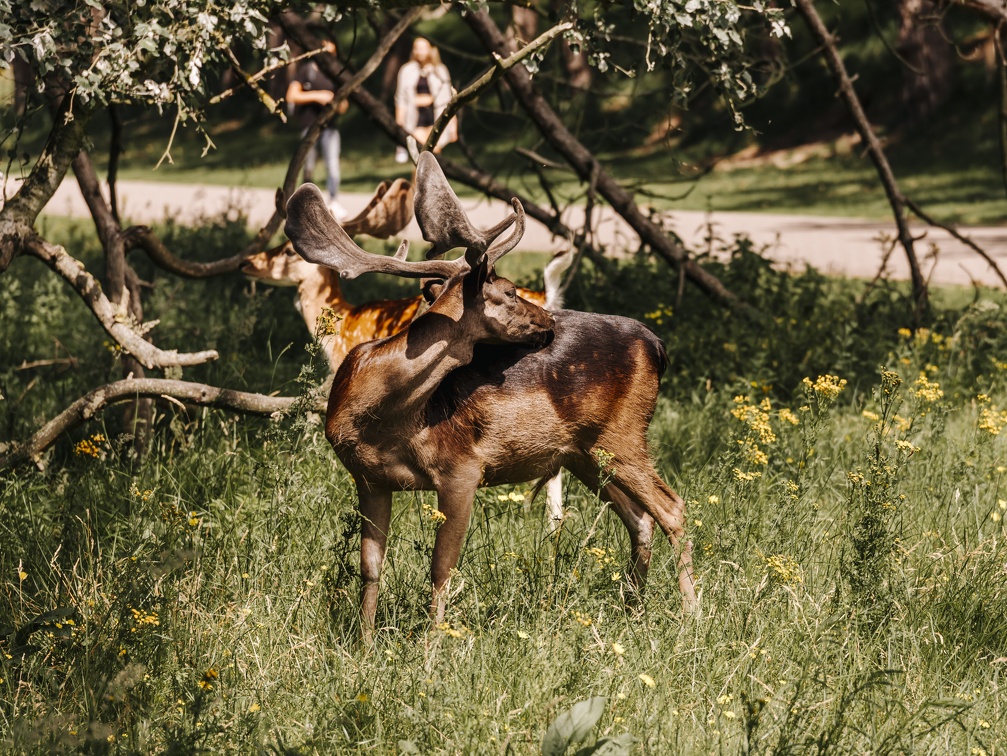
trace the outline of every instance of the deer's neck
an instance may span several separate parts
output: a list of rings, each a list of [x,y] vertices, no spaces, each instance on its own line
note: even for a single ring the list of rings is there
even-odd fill
[[[466,329],[461,308],[456,311],[436,306],[418,318],[405,330],[385,340],[376,343],[356,358],[352,376],[348,375],[339,404],[360,422],[369,426],[414,426],[422,421],[423,411],[434,392],[450,372],[472,361],[475,341]],[[336,382],[344,375],[341,370]]]
[[[310,332],[316,334],[320,317],[325,309],[332,309],[337,316],[342,315],[349,309],[349,305],[343,297],[337,274],[319,266],[318,271],[298,285],[298,294],[301,313]]]

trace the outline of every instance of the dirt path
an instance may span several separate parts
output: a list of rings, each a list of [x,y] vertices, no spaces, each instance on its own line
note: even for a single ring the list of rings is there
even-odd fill
[[[718,238],[730,239],[737,234],[748,234],[758,245],[770,245],[768,256],[779,263],[800,268],[808,263],[823,272],[856,277],[874,277],[882,259],[881,235],[895,235],[894,223],[860,219],[728,212],[677,211],[669,215],[669,224],[692,250],[704,250],[711,227]],[[253,226],[261,226],[268,218],[274,203],[274,190],[134,181],[119,182],[121,212],[133,222],[148,223],[170,218],[185,223],[226,212],[244,212]],[[999,287],[999,280],[986,263],[975,253],[943,231],[916,226],[915,234],[927,234],[916,246],[925,271],[934,283],[969,284],[973,281]],[[602,245],[634,251],[640,244],[635,233],[608,208],[601,210],[595,233]],[[65,181],[44,210],[49,214],[85,218],[88,213],[75,181]],[[967,233],[1007,271],[1007,227],[968,228]],[[502,202],[471,198],[463,201],[475,224],[486,228],[502,218],[510,208]],[[539,223],[529,220],[527,232],[517,250],[551,251],[559,248],[559,242]],[[900,247],[890,256],[889,273],[893,278],[908,279],[908,267]],[[367,194],[344,194],[339,199],[353,215],[366,204]],[[574,208],[565,221],[574,229],[583,222],[583,213]],[[422,238],[414,221],[403,234],[414,241]],[[926,259],[933,244],[941,250],[936,260]]]

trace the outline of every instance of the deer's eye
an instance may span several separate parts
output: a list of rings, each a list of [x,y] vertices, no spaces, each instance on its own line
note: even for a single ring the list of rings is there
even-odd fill
[[[516,290],[512,289],[506,291],[506,296],[511,299],[516,299],[517,297]]]

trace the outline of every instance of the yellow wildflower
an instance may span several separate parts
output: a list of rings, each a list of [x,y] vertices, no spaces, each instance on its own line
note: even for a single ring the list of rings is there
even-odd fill
[[[611,646],[613,653],[619,656],[623,655],[625,653],[625,649],[621,644],[617,642],[612,642]]]
[[[783,421],[795,426],[799,424],[799,418],[788,408],[784,408],[779,411],[779,418]]]
[[[641,673],[638,677],[644,685],[650,688],[654,688],[656,684],[655,680],[649,675],[645,673]]]
[[[778,580],[788,585],[794,585],[803,583],[803,575],[799,564],[792,557],[782,554],[776,554],[765,558],[766,564],[770,571],[770,577]]]
[[[846,380],[830,374],[827,374],[822,376],[818,376],[814,383],[807,377],[802,380],[802,384],[806,392],[811,393],[815,393],[820,399],[833,400],[842,392],[847,384]]]
[[[930,381],[925,372],[920,372],[918,379],[914,382],[916,387],[913,393],[918,398],[930,403],[936,402],[943,398],[944,392],[936,381]]]

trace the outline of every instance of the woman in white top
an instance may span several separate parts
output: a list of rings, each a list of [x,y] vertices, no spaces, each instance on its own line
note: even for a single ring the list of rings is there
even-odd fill
[[[424,145],[437,118],[445,109],[453,94],[449,72],[441,62],[439,52],[427,39],[419,37],[414,41],[410,60],[399,69],[395,99],[396,122],[415,137],[420,146]],[[443,147],[457,139],[457,121],[453,118],[442,133],[433,150],[439,153]]]

